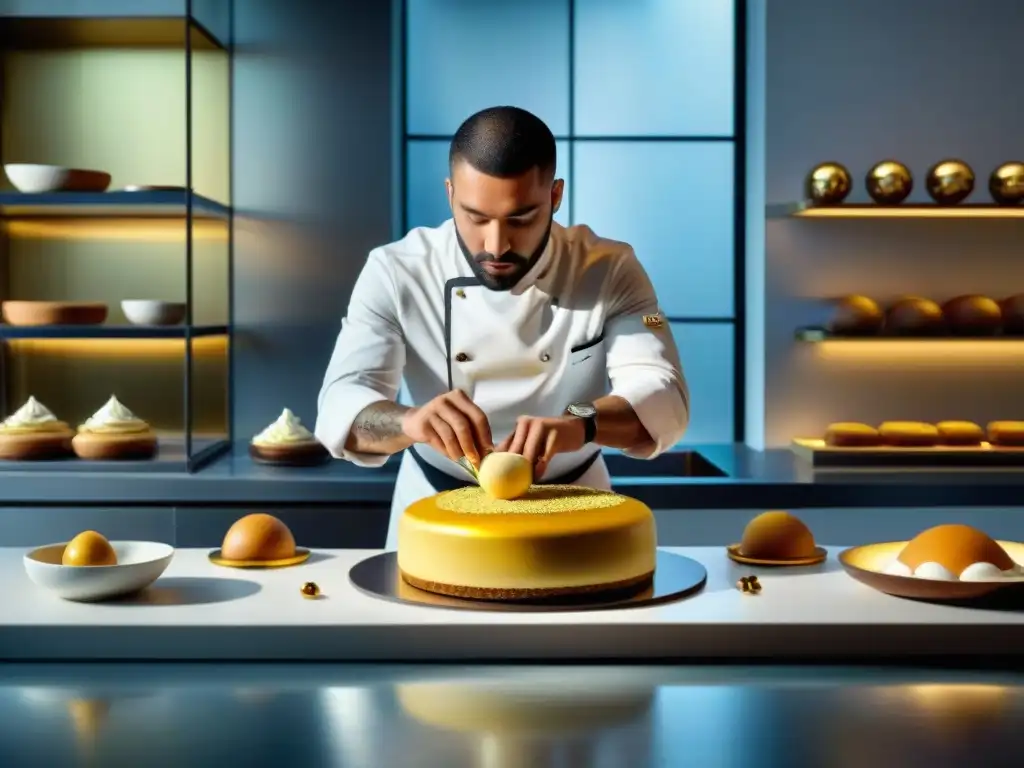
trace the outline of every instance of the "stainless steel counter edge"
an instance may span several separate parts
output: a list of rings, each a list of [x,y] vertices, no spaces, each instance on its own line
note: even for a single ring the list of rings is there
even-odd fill
[[[687,448],[723,472],[723,476],[686,476],[675,452],[649,464],[613,454],[608,458],[617,490],[657,509],[731,509],[765,507],[799,508],[884,506],[895,507],[1017,506],[1024,488],[1024,471],[983,472],[919,471],[879,472],[816,472],[784,449],[759,452],[742,445],[712,445]],[[194,474],[159,472],[95,472],[67,469],[34,471],[0,471],[0,505],[37,506],[78,504],[195,506],[233,504],[299,505],[390,504],[396,475],[397,458],[380,469],[367,470],[339,461],[312,468],[275,468],[256,465],[247,457],[244,445]]]

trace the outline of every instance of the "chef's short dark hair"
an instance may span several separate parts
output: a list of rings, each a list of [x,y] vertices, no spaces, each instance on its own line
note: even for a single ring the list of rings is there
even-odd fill
[[[449,158],[450,169],[454,169],[456,161],[465,161],[481,173],[499,178],[515,178],[538,167],[546,177],[553,178],[556,164],[556,146],[553,134],[543,121],[528,111],[513,106],[498,106],[485,109],[472,115],[461,124],[451,142]]]

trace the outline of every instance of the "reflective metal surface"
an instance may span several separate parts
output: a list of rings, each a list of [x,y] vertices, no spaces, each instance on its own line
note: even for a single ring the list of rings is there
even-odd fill
[[[0,667],[0,765],[16,767],[131,766],[341,766],[348,768],[640,768],[698,766],[702,768],[793,768],[1017,765],[1018,736],[1024,720],[1024,676],[1015,674],[819,668],[509,667],[466,667],[102,665]]]
[[[852,188],[852,178],[847,168],[839,163],[827,162],[819,165],[811,170],[805,182],[805,199],[817,206],[837,205],[842,202],[849,194]]]
[[[432,593],[412,586],[403,579],[399,570],[396,552],[387,552],[369,557],[353,566],[349,573],[350,582],[361,592],[380,599],[429,607],[474,611],[528,612],[585,611],[642,607],[684,598],[695,593],[704,586],[708,575],[704,566],[690,558],[658,550],[653,582],[639,590],[635,587],[602,593],[600,599],[588,596],[556,598],[532,601],[506,601],[474,600]]]
[[[894,160],[886,160],[878,163],[870,169],[866,176],[865,183],[869,195],[876,203],[884,205],[894,205],[903,202],[910,194],[913,188],[913,180],[910,170],[903,164]]]

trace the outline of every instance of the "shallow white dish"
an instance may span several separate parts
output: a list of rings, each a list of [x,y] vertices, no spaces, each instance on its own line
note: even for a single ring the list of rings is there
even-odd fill
[[[111,566],[65,566],[60,563],[67,543],[47,545],[28,552],[23,559],[26,572],[32,582],[66,600],[89,602],[132,594],[149,586],[161,576],[173,559],[174,549],[169,545],[157,542],[131,541],[112,541],[118,564]]]
[[[122,300],[121,305],[122,310],[129,322],[136,325],[151,326],[171,326],[180,324],[184,320],[186,313],[186,305],[182,303],[168,302],[156,300]]]
[[[103,171],[84,169],[76,169],[59,166],[35,164],[5,164],[4,169],[8,179],[19,192],[32,194],[54,192],[105,192],[111,183],[111,175]]]

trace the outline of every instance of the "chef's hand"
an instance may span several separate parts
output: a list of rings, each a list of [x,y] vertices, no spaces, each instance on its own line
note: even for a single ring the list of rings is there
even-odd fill
[[[454,390],[437,397],[422,406],[409,409],[402,418],[402,431],[416,443],[425,443],[454,461],[464,456],[478,468],[483,457],[494,450],[492,437],[488,420],[483,411],[462,391]]]
[[[541,478],[550,461],[556,454],[576,451],[584,448],[585,428],[583,420],[573,416],[551,417],[537,417],[521,416],[517,421],[516,429],[497,447],[496,451],[505,451],[520,454],[534,466],[534,478]]]

